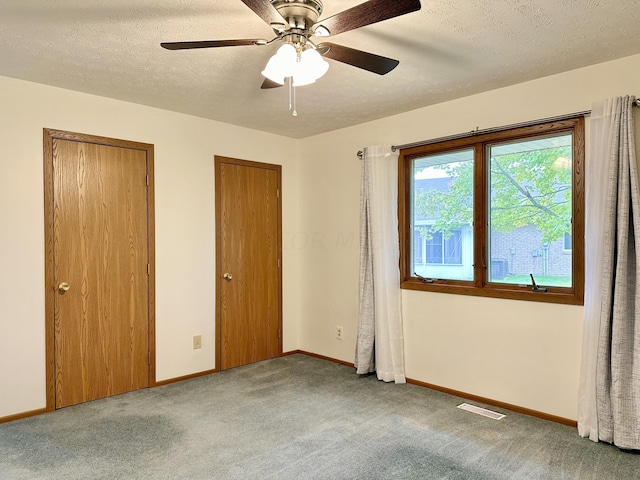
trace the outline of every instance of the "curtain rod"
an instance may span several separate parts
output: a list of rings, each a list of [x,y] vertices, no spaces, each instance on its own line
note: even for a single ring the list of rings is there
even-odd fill
[[[477,126],[475,130],[464,133],[440,137],[433,139],[405,144],[392,146],[392,151],[407,148],[427,145],[444,141],[455,140],[468,137],[507,130],[514,128],[519,128],[555,121],[559,121],[580,116],[587,116],[591,114],[591,109],[583,111],[552,117],[502,126],[489,128],[480,130]],[[633,102],[634,107],[640,107],[640,97]],[[363,159],[363,150],[357,152],[357,158]]]

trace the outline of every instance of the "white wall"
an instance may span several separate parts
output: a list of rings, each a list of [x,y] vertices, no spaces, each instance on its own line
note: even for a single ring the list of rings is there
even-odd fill
[[[355,152],[371,144],[399,144],[532,120],[591,109],[591,103],[608,97],[629,94],[640,95],[640,55],[618,60],[448,102],[302,140],[305,157],[300,166],[301,219],[300,248],[302,286],[301,349],[352,362],[354,357],[358,304],[358,223],[360,165]],[[582,330],[582,307],[410,291],[403,291],[406,374],[410,378],[571,419],[577,419],[577,396]],[[336,325],[344,328],[344,340],[336,340]]]
[[[285,235],[283,258],[284,290],[284,351],[298,348],[298,251],[286,240],[298,231],[298,154],[299,141],[203,119],[12,79],[0,77],[0,144],[3,150],[0,156],[0,417],[45,407],[43,154],[42,139],[43,127],[155,144],[156,281],[157,381],[215,368],[214,328],[215,282],[214,154],[283,165],[283,228]],[[196,334],[203,334],[203,349],[192,350],[192,336]]]

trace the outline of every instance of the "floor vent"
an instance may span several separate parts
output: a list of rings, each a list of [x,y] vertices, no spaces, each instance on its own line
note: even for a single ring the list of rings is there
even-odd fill
[[[506,416],[506,415],[496,412],[490,410],[466,403],[463,403],[459,405],[458,404],[457,408],[481,415],[496,420],[500,420]]]

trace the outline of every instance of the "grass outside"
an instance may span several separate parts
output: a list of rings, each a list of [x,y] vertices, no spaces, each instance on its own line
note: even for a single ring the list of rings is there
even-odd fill
[[[534,275],[535,280],[537,285],[542,286],[571,287],[572,285],[572,278],[569,276],[540,276]],[[531,285],[531,279],[529,275],[512,275],[500,280],[496,280],[497,283],[504,283],[526,285]]]

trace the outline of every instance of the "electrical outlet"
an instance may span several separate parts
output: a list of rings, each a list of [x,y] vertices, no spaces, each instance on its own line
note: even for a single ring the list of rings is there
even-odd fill
[[[337,326],[336,329],[336,338],[340,340],[344,339],[343,338],[343,327],[339,326]]]
[[[194,336],[193,337],[193,349],[198,349],[202,348],[202,336],[200,335],[196,335]]]

